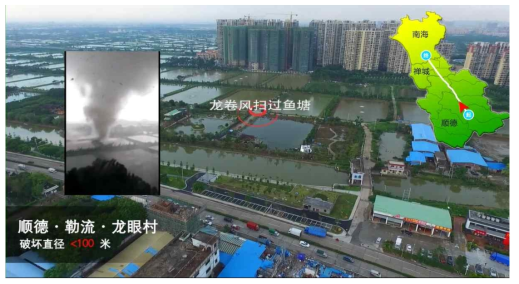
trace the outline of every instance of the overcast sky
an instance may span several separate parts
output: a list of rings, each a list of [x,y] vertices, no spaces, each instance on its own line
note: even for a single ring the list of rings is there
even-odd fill
[[[100,22],[114,22],[125,23],[129,22],[148,23],[201,23],[214,23],[216,19],[227,18],[239,18],[249,14],[254,18],[261,19],[273,18],[280,19],[285,19],[290,11],[299,16],[295,17],[302,23],[306,23],[313,19],[361,20],[365,19],[374,20],[386,20],[399,19],[407,14],[412,18],[419,18],[425,16],[425,10],[434,11],[442,16],[444,21],[492,21],[509,22],[509,6],[404,6],[397,6],[7,6],[6,11],[7,22],[83,22],[87,23]]]

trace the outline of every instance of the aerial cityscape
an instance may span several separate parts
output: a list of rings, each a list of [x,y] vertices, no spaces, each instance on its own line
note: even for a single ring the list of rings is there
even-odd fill
[[[455,6],[386,8],[393,19],[378,17],[381,8],[366,6],[364,15],[337,17],[343,6],[321,10],[313,16],[308,8],[281,6],[276,8],[244,6],[232,17],[217,17],[202,6],[181,6],[208,16],[184,22],[143,21],[107,23],[100,12],[100,21],[23,21],[24,7],[6,7],[6,277],[111,278],[391,278],[410,277],[429,278],[510,277],[510,171],[510,19],[453,18]],[[463,6],[477,14],[481,6]]]

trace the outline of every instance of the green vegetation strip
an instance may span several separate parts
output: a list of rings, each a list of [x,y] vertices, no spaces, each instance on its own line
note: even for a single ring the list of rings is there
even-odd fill
[[[332,251],[338,254],[345,255],[379,267],[383,268],[387,270],[404,276],[410,278],[415,278],[410,275],[385,266],[366,260],[358,258],[352,255],[346,253],[342,251],[325,246],[320,243],[313,242],[313,241],[302,238],[298,238],[290,234],[284,232],[278,231],[282,235],[298,240],[302,239],[306,242],[317,247],[323,248],[329,251]],[[212,213],[231,218],[237,220],[246,223],[250,221],[243,219],[224,213],[214,210],[206,208],[205,210]],[[258,224],[260,228],[269,230],[269,227],[259,224]]]

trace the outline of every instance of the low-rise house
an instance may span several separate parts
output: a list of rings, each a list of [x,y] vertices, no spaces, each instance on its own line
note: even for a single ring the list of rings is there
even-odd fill
[[[381,175],[387,175],[402,176],[406,176],[405,164],[404,162],[396,161],[388,161],[386,165],[386,167],[381,170]]]
[[[303,203],[304,209],[317,212],[326,214],[330,214],[330,213],[333,208],[334,204],[331,202],[325,201],[320,198],[316,198],[310,197],[307,196],[304,200]]]

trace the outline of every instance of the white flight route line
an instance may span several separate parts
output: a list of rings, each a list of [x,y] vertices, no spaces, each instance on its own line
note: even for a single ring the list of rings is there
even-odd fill
[[[456,92],[455,91],[441,75],[437,70],[433,64],[430,59],[428,60],[427,60],[436,73],[440,78],[447,86],[453,93],[455,97],[458,101],[458,102],[462,102],[461,101],[458,96]]]

